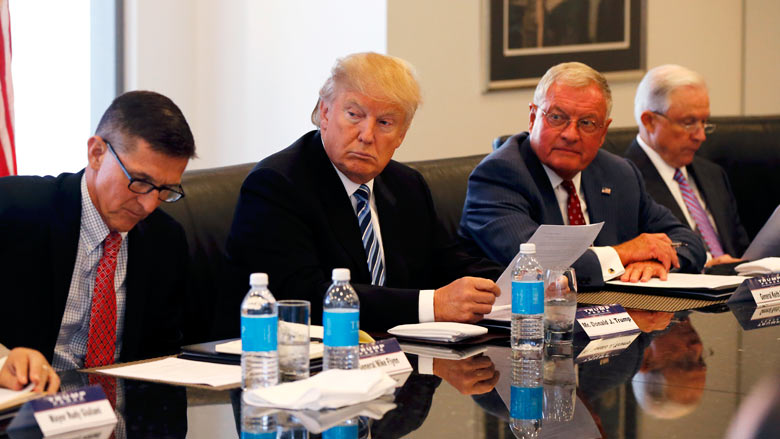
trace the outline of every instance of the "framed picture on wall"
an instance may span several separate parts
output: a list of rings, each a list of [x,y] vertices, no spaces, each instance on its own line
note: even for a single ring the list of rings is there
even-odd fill
[[[605,74],[608,79],[625,79],[641,77],[644,71],[644,2],[640,0],[487,0],[487,78],[488,90],[535,86],[542,75],[552,66],[561,62],[576,61],[582,62]]]

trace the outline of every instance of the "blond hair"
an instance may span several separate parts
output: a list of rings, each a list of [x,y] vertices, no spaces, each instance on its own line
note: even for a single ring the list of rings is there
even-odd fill
[[[421,102],[421,94],[419,84],[413,68],[410,64],[400,58],[369,52],[352,54],[337,60],[331,71],[331,76],[326,80],[319,93],[319,98],[311,116],[312,123],[319,127],[321,123],[319,109],[321,102],[330,103],[339,92],[352,91],[367,95],[373,99],[399,106],[404,112],[404,123],[407,128]]]

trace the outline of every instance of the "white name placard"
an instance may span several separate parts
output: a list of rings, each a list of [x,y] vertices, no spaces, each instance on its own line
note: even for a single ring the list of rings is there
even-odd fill
[[[616,337],[603,338],[595,339],[589,342],[575,360],[576,363],[580,363],[604,358],[619,354],[629,346],[640,335],[637,333],[630,334]]]
[[[412,367],[401,348],[398,342],[395,338],[389,338],[366,344],[360,344],[359,349],[360,360],[359,364],[360,370],[378,369],[383,371],[395,378],[398,376],[412,371]]]
[[[610,305],[600,305],[578,309],[576,313],[576,321],[591,339],[626,335],[640,331],[638,327],[631,317],[620,304],[612,304]]]
[[[729,300],[729,303],[748,301],[752,298],[756,305],[760,307],[775,305],[780,305],[780,273],[773,273],[752,278],[744,281],[736,290]]]
[[[56,435],[116,423],[117,419],[115,413],[102,390],[99,386],[92,386],[76,390],[43,397],[29,402],[33,410],[33,415],[44,436]]]

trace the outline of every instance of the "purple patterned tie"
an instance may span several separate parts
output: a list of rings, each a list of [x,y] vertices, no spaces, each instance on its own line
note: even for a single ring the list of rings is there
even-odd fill
[[[680,169],[675,169],[674,180],[678,182],[685,204],[690,214],[696,223],[697,229],[713,257],[718,257],[724,254],[718,237],[713,227],[710,222],[707,214],[699,202],[699,201]]]

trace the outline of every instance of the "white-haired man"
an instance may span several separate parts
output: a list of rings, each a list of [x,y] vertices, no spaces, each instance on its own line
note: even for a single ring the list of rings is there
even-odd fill
[[[656,201],[670,209],[675,216],[700,234],[708,250],[707,266],[738,261],[737,257],[743,253],[749,244],[749,239],[738,215],[736,202],[725,171],[718,165],[695,155],[706,138],[716,127],[708,121],[710,114],[708,90],[702,75],[679,65],[663,65],[649,70],[640,83],[636,93],[634,113],[639,129],[638,135],[626,152],[625,157],[633,161],[643,174],[647,190]]]
[[[541,224],[574,225],[601,222],[605,223],[591,248],[573,264],[580,284],[586,286],[601,286],[607,280],[621,275],[624,281],[646,281],[654,277],[664,279],[672,267],[691,272],[701,271],[705,256],[701,240],[673,216],[669,210],[653,201],[645,191],[641,174],[630,162],[600,149],[610,123],[611,93],[604,76],[582,63],[563,63],[549,69],[538,84],[530,110],[529,131],[514,135],[478,165],[469,178],[467,197],[460,225],[460,235],[476,244],[491,259],[507,265],[517,252],[520,243],[526,242]],[[675,249],[672,241],[685,243]]]
[[[468,256],[439,223],[428,187],[419,173],[391,159],[396,149],[400,147],[420,100],[419,85],[409,65],[401,59],[373,53],[359,53],[338,60],[323,87],[311,119],[319,129],[305,134],[289,147],[261,161],[243,183],[227,245],[228,256],[245,280],[252,271],[268,272],[271,290],[276,298],[309,299],[312,306],[312,322],[317,324],[322,316],[322,304],[333,268],[349,268],[361,305],[361,328],[385,330],[400,323],[427,321],[475,322],[490,311],[500,290],[492,280],[500,275],[501,267],[489,261]],[[243,295],[243,287],[235,293]]]

